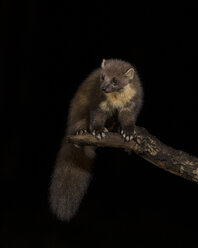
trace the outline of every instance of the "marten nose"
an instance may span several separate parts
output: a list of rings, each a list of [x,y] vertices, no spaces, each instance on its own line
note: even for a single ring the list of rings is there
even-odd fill
[[[102,87],[102,91],[106,91],[106,87]]]

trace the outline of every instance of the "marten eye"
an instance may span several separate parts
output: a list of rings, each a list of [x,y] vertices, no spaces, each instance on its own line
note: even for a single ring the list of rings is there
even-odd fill
[[[101,80],[104,81],[105,77],[104,75],[101,75]]]
[[[118,82],[119,81],[115,78],[112,79],[113,84],[117,84]]]

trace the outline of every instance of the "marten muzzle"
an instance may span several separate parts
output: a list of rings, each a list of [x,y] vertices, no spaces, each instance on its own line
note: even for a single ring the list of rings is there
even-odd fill
[[[112,92],[113,90],[111,84],[108,82],[104,82],[100,85],[102,86],[100,87],[103,92],[108,93]]]

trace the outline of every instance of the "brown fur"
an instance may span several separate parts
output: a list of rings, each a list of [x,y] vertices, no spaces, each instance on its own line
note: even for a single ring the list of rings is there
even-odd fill
[[[70,105],[70,109],[67,122],[66,135],[75,135],[78,131],[83,130],[89,131],[98,138],[104,137],[104,127],[106,127],[111,131],[116,131],[119,125],[122,130],[122,134],[123,138],[132,137],[135,123],[142,104],[143,93],[139,78],[136,71],[132,65],[121,60],[110,59],[112,60],[103,60],[101,67],[91,73],[87,78],[80,86],[72,100]],[[65,144],[63,140],[61,148],[58,154],[50,188],[50,201],[52,210],[60,220],[69,220],[74,216],[78,209],[81,201],[88,187],[91,177],[92,165],[96,150],[92,147],[85,147],[77,148],[70,144]],[[112,83],[115,78],[117,83]],[[104,92],[103,90],[107,91],[108,93]]]

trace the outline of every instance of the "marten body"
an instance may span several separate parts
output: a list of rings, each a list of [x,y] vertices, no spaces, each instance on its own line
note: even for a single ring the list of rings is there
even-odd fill
[[[124,61],[111,59],[112,60],[103,60],[101,67],[91,73],[87,78],[80,86],[71,102],[66,131],[66,135],[84,134],[89,131],[98,139],[105,138],[106,131],[120,131],[122,138],[126,141],[130,141],[135,137],[134,128],[138,114],[141,108],[143,95],[143,91],[141,85],[140,80],[137,73],[132,65]],[[50,200],[52,209],[60,220],[70,220],[78,209],[81,201],[88,187],[91,176],[91,169],[95,153],[95,148],[86,146],[78,148],[70,144],[66,144],[63,142],[58,155],[50,189]]]

